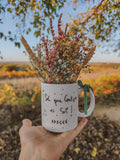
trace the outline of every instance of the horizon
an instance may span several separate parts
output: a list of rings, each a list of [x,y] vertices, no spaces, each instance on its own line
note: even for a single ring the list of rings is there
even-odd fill
[[[3,61],[1,62],[0,60],[0,64],[11,63],[11,64],[14,63],[27,63],[31,64],[31,62],[29,61]],[[88,62],[88,64],[96,64],[94,63],[99,64],[110,64],[108,63],[112,64],[116,64],[120,62]]]

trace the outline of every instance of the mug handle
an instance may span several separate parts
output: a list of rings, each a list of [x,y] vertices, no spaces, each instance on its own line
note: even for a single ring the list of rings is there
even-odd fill
[[[87,111],[87,114],[83,113],[82,114],[79,110],[78,113],[78,117],[87,117],[91,115],[94,109],[95,105],[95,97],[91,89],[89,90],[90,98],[90,105]],[[78,95],[83,91],[85,90],[82,88],[78,88]]]

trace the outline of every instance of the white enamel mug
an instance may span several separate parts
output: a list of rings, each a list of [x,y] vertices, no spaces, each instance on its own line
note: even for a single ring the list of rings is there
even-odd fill
[[[78,88],[78,83],[66,84],[51,84],[42,82],[41,85],[41,108],[42,122],[42,126],[49,131],[58,133],[68,131],[74,129],[78,124],[78,117],[86,117],[90,116],[94,109],[95,103],[95,97],[91,89],[90,92],[90,105],[87,111],[87,114],[83,113],[81,113],[78,109],[78,99],[79,95],[83,90],[83,88]]]

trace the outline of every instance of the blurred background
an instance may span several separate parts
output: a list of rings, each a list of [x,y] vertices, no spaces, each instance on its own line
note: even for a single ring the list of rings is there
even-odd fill
[[[67,21],[70,32],[73,27],[77,32],[93,39],[96,46],[96,51],[89,63],[87,69],[82,70],[78,78],[83,81],[83,84],[87,83],[92,86],[96,99],[96,105],[92,120],[90,116],[88,124],[84,130],[73,142],[62,156],[61,160],[120,160],[120,1],[118,0],[54,0],[39,1],[35,0],[24,0],[20,1],[16,0],[0,0],[0,55],[1,56],[0,63],[0,154],[1,160],[14,160],[18,159],[20,148],[19,136],[18,131],[24,118],[28,118],[32,120],[34,125],[41,125],[41,80],[37,74],[37,70],[33,69],[29,56],[24,51],[25,49],[21,43],[20,39],[22,34],[24,36],[31,48],[36,46],[41,40],[42,34],[51,38],[51,35],[49,25],[49,17],[52,17],[53,21],[53,26],[57,35],[57,23],[59,15],[63,12],[62,23],[62,28],[64,28]],[[84,100],[82,96],[80,105],[83,105]]]

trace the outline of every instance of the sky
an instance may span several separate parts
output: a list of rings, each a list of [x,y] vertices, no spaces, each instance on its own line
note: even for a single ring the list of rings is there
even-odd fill
[[[25,50],[22,44],[20,48],[15,47],[14,43],[8,40],[6,41],[2,39],[0,39],[0,50],[3,57],[3,58],[2,62],[9,61],[22,61],[24,62],[29,61],[28,55],[27,57],[23,52]],[[113,50],[108,48],[112,45],[110,44],[111,43],[107,44],[108,49],[111,50],[109,55],[106,50],[101,47],[97,48],[96,49],[95,53],[92,59],[91,58],[91,62],[119,62],[120,64],[120,56],[117,55],[119,54],[111,51]],[[14,33],[16,34],[17,32],[18,36],[18,40],[20,41],[20,35],[18,33],[19,31],[13,26],[15,26],[15,22],[12,19],[10,14],[8,13],[5,15],[3,15],[4,23],[2,24],[0,24],[0,32],[6,33],[10,30]],[[40,38],[35,38],[33,31],[31,33],[27,35],[23,34],[25,38],[30,46],[36,46],[36,44],[40,42]],[[69,6],[68,8],[60,9],[59,13],[63,13],[67,17],[68,14],[72,12],[72,11]],[[86,8],[85,5],[82,6],[76,9],[76,13],[80,10],[82,12],[84,12]],[[54,27],[57,27],[56,23],[57,21],[57,19],[55,19],[54,22]],[[49,25],[48,21],[47,20],[46,24]],[[118,38],[116,35],[116,39]],[[116,43],[114,46],[117,45]],[[75,12],[72,13],[75,14]],[[103,43],[102,46],[104,45]],[[64,18],[63,20],[65,20]]]

